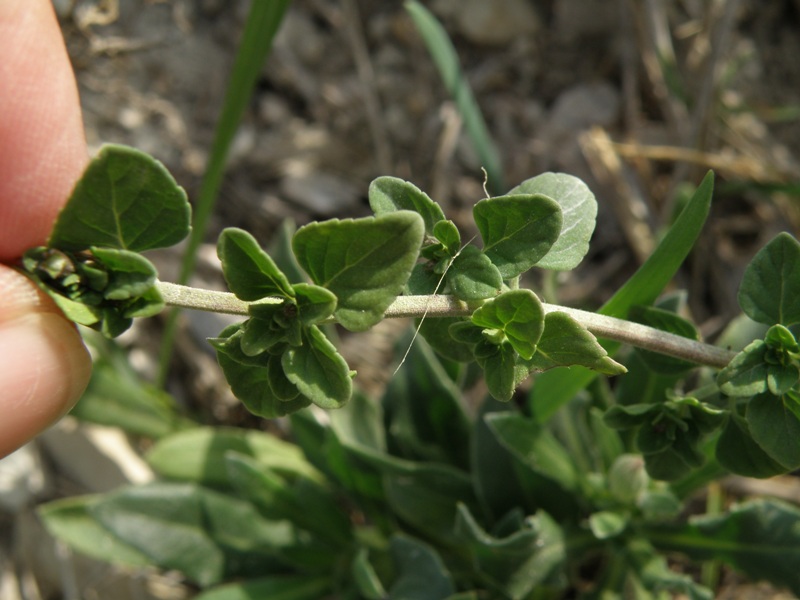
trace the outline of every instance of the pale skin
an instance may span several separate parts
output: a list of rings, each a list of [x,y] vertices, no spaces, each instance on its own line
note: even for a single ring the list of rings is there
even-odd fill
[[[91,368],[90,358],[74,325],[67,321],[53,303],[24,277],[10,267],[26,249],[44,243],[58,213],[87,162],[87,154],[76,84],[61,34],[50,0],[0,0],[0,188],[0,264],[0,308],[0,457],[7,455],[54,423],[72,407],[88,384]]]

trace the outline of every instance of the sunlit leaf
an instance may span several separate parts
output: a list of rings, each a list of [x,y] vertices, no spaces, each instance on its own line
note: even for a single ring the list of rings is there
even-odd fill
[[[293,239],[293,248],[299,263],[310,276],[314,283],[331,291],[337,298],[336,317],[342,326],[353,331],[361,331],[367,329],[382,319],[384,312],[404,288],[417,259],[424,232],[423,220],[418,214],[405,210],[380,216],[353,220],[333,220],[306,225],[298,230]]]
[[[160,162],[142,152],[125,146],[107,145],[102,148],[98,154],[89,164],[58,217],[48,242],[49,246],[66,250],[80,250],[95,246],[125,249],[138,252],[151,249],[171,246],[182,240],[190,231],[190,208],[186,194]]]
[[[473,215],[483,240],[484,246],[483,251],[498,269],[503,279],[511,279],[526,271],[539,262],[548,252],[558,238],[562,225],[561,207],[553,199],[541,194],[521,194],[491,198],[479,201],[473,208]]]
[[[597,211],[597,203],[594,195],[582,180],[572,175],[561,173],[544,173],[525,181],[511,190],[508,195],[523,194],[542,194],[556,201],[561,206],[562,220],[562,227],[558,238],[544,257],[535,264],[538,268],[565,270],[574,269],[588,252],[590,240],[595,227]]]

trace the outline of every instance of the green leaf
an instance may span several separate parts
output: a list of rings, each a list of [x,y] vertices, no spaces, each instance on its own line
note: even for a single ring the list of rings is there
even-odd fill
[[[544,330],[538,344],[537,349],[529,364],[533,370],[542,371],[558,366],[580,365],[607,375],[617,375],[627,372],[626,368],[609,357],[605,349],[599,344],[594,336],[581,324],[564,312],[552,312],[545,315]]]
[[[467,245],[461,251],[452,261],[446,273],[447,282],[453,294],[460,299],[465,301],[489,298],[497,294],[502,284],[502,276],[488,256],[475,246]]]
[[[467,469],[468,463],[469,433],[472,426],[463,403],[461,390],[455,385],[442,364],[424,342],[417,340],[411,347],[403,365],[389,382],[382,400],[385,427],[391,432],[392,453],[412,459],[440,462]],[[411,343],[411,336],[404,337],[400,347]],[[436,322],[442,319],[429,319]]]
[[[241,336],[237,336],[239,347],[244,354],[252,359],[247,362],[256,366],[263,366],[265,358],[259,356],[276,345],[286,341],[286,331],[282,329],[276,329],[272,321],[254,316],[243,323]],[[276,312],[285,308],[280,305],[269,305]],[[234,339],[231,344],[227,344],[223,347],[228,348],[233,345]]]
[[[472,362],[474,358],[472,353],[471,346],[453,338],[450,332],[450,326],[459,323],[469,324],[459,317],[450,318],[428,318],[416,321],[419,333],[425,340],[438,354],[447,359],[458,362]],[[470,326],[470,329],[475,329],[480,337],[480,330]]]
[[[493,413],[486,416],[487,423],[499,441],[527,466],[561,485],[565,490],[576,490],[578,485],[578,474],[575,466],[567,452],[554,436],[532,420],[521,415],[509,412]]]
[[[90,514],[115,535],[148,556],[154,565],[161,568],[179,570],[191,580],[203,587],[219,583],[225,578],[244,574],[258,565],[259,572],[268,573],[285,567],[284,549],[295,544],[293,532],[287,523],[271,523],[261,518],[249,503],[190,484],[152,483],[118,490],[101,498],[89,508]],[[237,560],[246,555],[248,560]]]
[[[330,413],[331,428],[341,443],[349,448],[355,448],[364,449],[382,454],[386,452],[387,447],[386,434],[384,427],[385,419],[381,404],[368,398],[362,394],[356,392],[351,402],[340,410]]]
[[[102,291],[105,298],[109,300],[127,300],[141,296],[154,286],[158,274],[152,263],[138,253],[120,249],[91,247],[92,254],[108,269],[108,282]]]
[[[574,269],[588,252],[590,239],[594,231],[597,212],[597,203],[595,197],[583,181],[574,176],[561,173],[544,173],[525,181],[511,190],[508,195],[527,194],[541,194],[553,199],[560,205],[562,214],[562,228],[557,240],[544,257],[535,264],[538,268],[568,270]]]
[[[715,453],[716,458],[722,467],[736,474],[749,477],[767,478],[787,472],[788,469],[769,456],[762,447],[755,442],[744,419],[736,414],[731,414],[717,442]]]
[[[779,323],[787,326],[800,322],[800,243],[789,234],[784,232],[778,235],[757,253],[746,269],[742,279],[738,295],[739,304],[745,314],[754,320],[769,325]]]
[[[271,356],[266,352],[253,357],[244,353],[240,345],[239,335],[240,325],[234,325],[222,331],[219,338],[208,340],[216,350],[219,364],[234,394],[245,406],[253,414],[267,418],[274,418],[287,415],[310,404],[312,400],[302,395],[290,401],[283,401],[274,393],[270,384],[271,379],[268,364]]]
[[[328,577],[310,577],[306,575],[275,575],[275,576],[253,579],[238,583],[232,583],[216,587],[195,596],[195,600],[254,600],[258,599],[281,600],[318,600],[326,595],[331,591],[333,584]]]
[[[428,235],[434,235],[434,226],[441,221],[445,221],[445,216],[438,204],[432,200],[422,191],[411,183],[395,177],[383,176],[372,181],[369,187],[368,195],[370,206],[376,215],[382,215],[404,210],[412,211],[417,213],[424,219],[425,231]]]
[[[588,523],[593,535],[600,540],[610,539],[618,536],[626,529],[628,522],[628,518],[626,514],[616,511],[598,511],[589,516]]]
[[[386,309],[402,291],[416,262],[424,231],[423,219],[417,214],[407,210],[380,216],[353,220],[334,220],[306,225],[298,230],[293,240],[293,248],[298,261],[316,284],[328,289],[336,295],[338,303],[335,315],[343,327],[355,331],[364,331],[381,320]]]
[[[717,374],[717,382],[722,392],[732,397],[747,397],[762,393],[767,390],[767,365],[765,361],[768,348],[765,342],[761,340],[755,340],[738,353],[728,365]]]
[[[652,420],[659,410],[658,405],[641,403],[632,405],[622,405],[618,404],[613,406],[606,411],[603,418],[605,423],[611,428],[619,430],[625,430],[637,427]]]
[[[714,595],[712,591],[694,582],[691,576],[675,572],[664,556],[655,549],[648,539],[641,537],[636,537],[626,542],[623,553],[629,574],[628,585],[635,580],[643,588],[640,593],[632,596],[638,598],[663,598],[667,597],[686,598],[690,600],[713,600]],[[666,592],[671,592],[671,596],[666,596]]]
[[[691,518],[689,524],[683,526],[658,529],[648,532],[648,536],[659,549],[679,552],[697,561],[720,560],[755,580],[766,580],[777,586],[785,586],[795,595],[800,595],[800,571],[797,567],[800,562],[800,510],[795,506],[775,500],[756,500],[737,505],[726,514]]]
[[[641,456],[636,454],[620,454],[613,462],[606,475],[607,488],[614,499],[628,506],[636,505],[638,501],[647,490],[650,480],[644,468],[644,462]]]
[[[769,365],[767,371],[767,386],[769,390],[773,395],[780,396],[789,392],[797,383],[800,378],[800,368],[795,364],[784,365]]]
[[[373,456],[365,458],[384,473],[384,489],[387,503],[397,517],[430,539],[435,540],[444,545],[451,545],[458,542],[453,528],[457,502],[462,502],[477,510],[477,503],[469,476],[463,471],[437,463],[426,463],[411,461],[404,461],[387,456]]]
[[[505,403],[512,399],[515,388],[522,381],[518,375],[517,355],[509,343],[504,343],[499,346],[494,346],[489,354],[484,357],[476,356],[480,365],[485,371],[485,380],[489,393],[496,399]]]
[[[340,547],[352,543],[352,531],[349,518],[338,505],[338,498],[323,487],[305,478],[292,480],[280,476],[272,469],[265,467],[255,459],[235,452],[227,452],[225,458],[229,479],[237,496],[253,504],[262,516],[270,520],[288,520],[296,527],[307,531],[321,541],[334,547]]]
[[[270,296],[293,297],[294,293],[292,285],[250,233],[236,228],[225,228],[219,236],[217,247],[217,253],[222,264],[223,274],[230,290],[239,298],[246,301],[254,301]]]
[[[666,481],[675,481],[685,476],[702,465],[704,461],[702,454],[695,447],[696,439],[687,444],[685,436],[677,438],[674,446],[665,448],[661,451],[645,455],[646,472],[654,479]]]
[[[558,238],[562,227],[561,208],[557,202],[543,194],[528,194],[524,195],[511,195],[481,200],[473,206],[473,216],[484,243],[483,251],[498,269],[503,279],[511,279],[530,269],[546,255]]]
[[[135,567],[145,567],[150,565],[150,561],[146,555],[119,539],[92,517],[89,510],[99,497],[95,496],[77,496],[63,499],[40,506],[37,511],[47,531],[56,538],[82,554],[100,560],[120,565]]]
[[[284,441],[275,436],[258,431],[220,427],[197,427],[162,438],[147,452],[146,459],[158,474],[166,478],[218,487],[230,487],[226,456],[230,452],[254,458],[259,464],[287,478],[301,477],[313,480],[320,480],[321,474],[310,465],[296,445]]]
[[[456,591],[450,574],[435,549],[419,541],[406,536],[397,534],[390,540],[390,551],[395,567],[397,575],[389,590],[389,597],[393,600],[445,600]]]
[[[545,319],[544,312],[541,302],[533,292],[523,289],[518,289],[505,292],[490,300],[474,311],[471,317],[472,323],[480,327],[499,330],[504,333],[509,343],[519,355],[529,361],[536,350],[536,346],[544,330]]]
[[[474,566],[478,573],[505,597],[516,599],[528,598],[533,589],[546,583],[565,560],[566,556],[563,534],[558,526],[543,513],[536,516],[526,518],[519,529],[501,537],[492,536],[482,528],[466,506],[460,504],[455,528],[468,549]]]
[[[299,283],[293,285],[293,290],[296,297],[297,306],[300,322],[304,325],[310,325],[317,324],[327,319],[332,316],[336,308],[337,301],[335,295],[326,289],[312,284]]]
[[[96,326],[103,319],[103,315],[100,309],[96,307],[72,300],[58,293],[51,288],[47,288],[47,293],[54,301],[58,307],[65,315],[70,320],[77,324],[82,325],[100,330],[100,326]],[[115,336],[106,336],[110,338]],[[123,331],[128,328],[126,326]]]
[[[775,396],[770,393],[764,393],[754,397],[747,403],[746,418],[749,430],[753,438],[764,450],[772,458],[790,470],[800,467],[800,407],[797,396],[791,392],[782,396]]]
[[[488,414],[483,418],[497,440],[512,455],[518,483],[522,487],[526,497],[526,505],[539,507],[559,521],[577,519],[582,512],[575,490],[579,487],[580,477],[576,465],[564,446],[548,431],[531,419],[510,411],[506,412]]]
[[[145,382],[131,365],[126,351],[113,341],[105,338],[95,331],[83,330],[81,335],[94,356],[91,380],[87,388],[77,405],[69,413],[83,421],[121,428],[126,432],[136,435],[156,439],[184,428],[192,426],[192,422],[182,416],[174,399],[162,390]]]
[[[621,318],[626,318],[630,308],[635,305],[648,305],[654,303],[676,272],[690,251],[704,224],[709,212],[713,189],[713,173],[709,171],[689,202],[650,257],[598,312],[605,315]],[[530,403],[531,411],[543,423],[597,376],[593,371],[575,368],[568,370],[555,370],[539,375],[532,391]],[[604,342],[604,347],[612,356],[621,344]]]
[[[328,409],[342,407],[350,398],[353,390],[349,367],[333,345],[316,325],[312,325],[305,330],[302,346],[290,348],[282,357],[283,369],[288,379],[297,386],[301,394],[320,407]]]
[[[137,252],[175,245],[189,233],[191,209],[185,194],[161,163],[146,154],[125,146],[107,145],[102,148],[98,154],[89,164],[58,217],[48,242],[49,246],[65,250],[80,250],[95,246],[125,249]]]
[[[782,350],[788,353],[796,353],[800,351],[800,346],[791,330],[779,324],[770,327],[765,335],[764,340],[770,347]]]
[[[455,256],[458,252],[461,246],[461,239],[460,234],[455,224],[449,220],[437,222],[433,230],[433,234],[442,245],[450,256]]]
[[[128,302],[124,302],[122,307],[122,316],[126,318],[144,318],[153,316],[160,313],[165,308],[165,303],[157,287],[153,286],[145,291],[141,296],[132,299]]]
[[[388,597],[387,593],[373,566],[369,561],[368,552],[366,548],[360,548],[355,557],[352,564],[352,575],[359,593],[368,600],[383,600]]]
[[[470,448],[470,469],[476,494],[480,502],[483,514],[487,514],[491,522],[526,504],[526,499],[515,472],[514,461],[508,449],[501,444],[486,423],[486,415],[507,410],[509,406],[489,397],[480,406],[478,415],[474,420]]]

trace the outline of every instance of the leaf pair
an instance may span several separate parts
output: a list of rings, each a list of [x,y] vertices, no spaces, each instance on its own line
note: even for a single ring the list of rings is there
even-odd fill
[[[448,291],[465,301],[490,298],[500,291],[503,280],[514,279],[535,265],[555,269],[570,269],[577,265],[586,253],[596,218],[596,200],[582,181],[570,175],[547,173],[525,181],[507,195],[478,201],[473,208],[473,215],[483,241],[483,249],[468,245],[461,248],[461,237],[453,223],[446,220],[440,206],[412,184],[393,177],[380,177],[371,184],[369,192],[370,204],[374,212],[379,215],[410,209],[420,214],[424,220],[428,242],[421,255],[431,261],[430,272],[446,279]],[[420,287],[411,291],[429,293],[438,286],[436,280],[422,291]]]
[[[333,316],[346,328],[356,331],[367,329],[382,319],[385,311],[404,287],[416,260],[423,233],[423,221],[414,213],[404,211],[380,217],[309,224],[296,232],[292,244],[295,257],[314,282],[292,284],[250,234],[240,229],[225,229],[219,238],[218,252],[229,288],[240,299],[251,302],[249,321],[226,331],[214,343],[226,376],[235,394],[255,413],[267,417],[288,414],[312,402],[324,408],[341,407],[352,395],[352,374],[344,360],[318,326]]]
[[[255,414],[268,418],[289,414],[313,402],[328,408],[339,407],[348,400],[352,392],[350,372],[344,360],[316,325],[332,315],[336,307],[336,297],[326,289],[308,284],[292,285],[250,234],[240,229],[229,228],[223,231],[218,241],[218,253],[229,288],[242,300],[257,301],[250,308],[251,318],[244,322],[227,328],[215,339],[210,340],[217,352],[218,360],[234,394]]]
[[[470,347],[474,357],[484,370],[489,391],[497,399],[503,401],[510,400],[516,387],[533,371],[542,371],[558,366],[582,365],[606,374],[613,375],[625,372],[625,368],[611,359],[589,331],[565,313],[556,312],[545,315],[543,307],[537,296],[529,290],[510,290],[488,301],[475,311],[469,320],[459,321],[450,325],[449,334],[456,342]]]

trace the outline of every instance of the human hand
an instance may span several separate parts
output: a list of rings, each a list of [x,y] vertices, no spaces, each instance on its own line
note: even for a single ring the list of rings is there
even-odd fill
[[[0,0],[0,180],[0,263],[12,264],[27,249],[45,242],[58,212],[65,202],[88,160],[76,85],[58,24],[50,0]],[[0,264],[0,457],[5,456],[49,426],[71,408],[87,385],[91,368],[90,358],[74,325],[67,321],[53,302],[25,277],[4,264]]]

